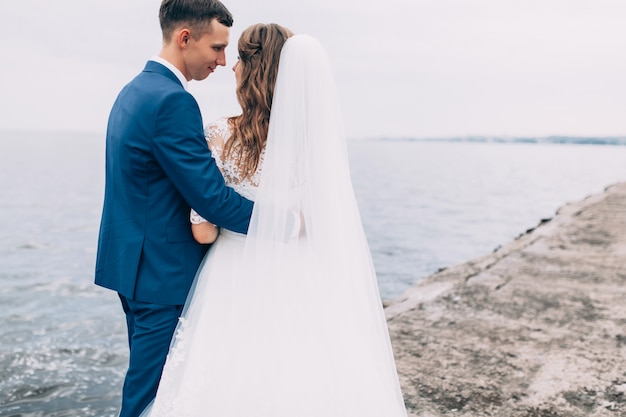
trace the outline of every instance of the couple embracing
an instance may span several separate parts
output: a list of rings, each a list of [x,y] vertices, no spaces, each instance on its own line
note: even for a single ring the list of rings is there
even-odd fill
[[[406,415],[372,263],[351,184],[346,147],[337,95],[327,56],[317,40],[274,24],[258,24],[245,29],[238,42],[239,60],[233,67],[242,115],[213,121],[204,129],[198,105],[186,88],[188,80],[203,80],[219,66],[226,66],[225,53],[233,20],[229,11],[218,0],[164,0],[159,11],[164,47],[120,93],[112,109],[107,130],[105,197],[96,264],[96,283],[118,292],[127,322],[130,357],[124,384],[120,416],[221,417],[393,417]]]

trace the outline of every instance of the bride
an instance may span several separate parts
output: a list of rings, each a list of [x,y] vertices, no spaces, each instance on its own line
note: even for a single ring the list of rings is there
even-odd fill
[[[256,200],[248,236],[222,230],[202,263],[173,340],[156,397],[142,416],[195,417],[393,417],[406,415],[373,266],[352,187],[339,104],[328,58],[317,39],[304,35],[295,35],[276,24],[257,24],[245,30],[238,43],[240,59],[233,68],[237,81],[237,96],[244,112],[239,116],[220,120],[207,128],[207,141],[229,185],[246,197]],[[194,235],[201,241],[211,240],[217,229],[192,212]]]

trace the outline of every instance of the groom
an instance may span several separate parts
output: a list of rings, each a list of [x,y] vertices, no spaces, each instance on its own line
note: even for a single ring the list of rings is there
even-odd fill
[[[120,417],[137,417],[155,395],[173,332],[197,269],[207,249],[193,240],[189,219],[190,206],[215,225],[243,233],[247,231],[253,204],[227,188],[205,142],[200,111],[195,99],[186,90],[188,80],[203,80],[219,66],[225,66],[225,49],[228,44],[232,17],[224,5],[216,0],[163,0],[159,15],[163,36],[163,46],[160,54],[149,61],[142,72],[121,91],[111,110],[106,134],[106,180],[104,202],[98,245],[95,284],[117,291],[126,317],[130,350],[130,359],[123,389]]]

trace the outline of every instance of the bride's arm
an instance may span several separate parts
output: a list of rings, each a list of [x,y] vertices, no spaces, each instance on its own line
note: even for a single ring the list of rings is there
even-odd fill
[[[216,240],[219,233],[219,228],[205,219],[200,216],[194,209],[191,209],[190,218],[192,234],[196,241],[202,244],[207,244],[212,243]]]
[[[195,210],[191,209],[190,217],[192,233],[193,236],[196,241],[202,244],[208,244],[212,243],[217,239],[219,232],[219,228],[200,216]],[[222,171],[222,167],[220,162],[221,152],[224,142],[223,138],[215,132],[214,126],[211,125],[207,127],[206,134],[207,144],[218,164],[218,168]]]

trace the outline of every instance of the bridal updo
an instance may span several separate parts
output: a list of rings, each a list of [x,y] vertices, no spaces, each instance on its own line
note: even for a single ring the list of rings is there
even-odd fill
[[[290,30],[279,25],[273,24],[256,24],[247,28],[241,35],[238,42],[239,62],[241,69],[241,81],[237,88],[237,97],[243,114],[229,118],[232,132],[232,137],[226,143],[224,148],[225,158],[231,157],[237,160],[242,175],[241,179],[252,177],[257,168],[266,143],[273,95],[282,48],[287,39],[293,35]]]

